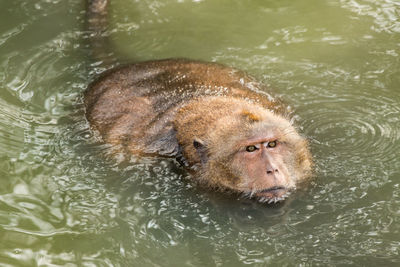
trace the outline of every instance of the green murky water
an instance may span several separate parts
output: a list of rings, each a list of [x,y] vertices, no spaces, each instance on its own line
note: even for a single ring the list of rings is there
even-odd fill
[[[399,266],[400,259],[400,2],[396,0],[300,0],[296,1],[190,0],[112,0],[110,33],[115,53],[109,57],[119,57],[123,61],[183,57],[221,62],[244,70],[261,80],[296,111],[295,120],[302,132],[310,138],[316,165],[316,177],[309,187],[294,194],[284,205],[273,207],[243,202],[198,190],[185,181],[186,173],[170,160],[142,159],[123,164],[107,156],[108,147],[94,141],[83,115],[81,93],[102,68],[89,58],[88,35],[84,28],[84,0],[23,0],[13,1],[1,0],[0,8],[0,266],[235,266],[328,265]]]

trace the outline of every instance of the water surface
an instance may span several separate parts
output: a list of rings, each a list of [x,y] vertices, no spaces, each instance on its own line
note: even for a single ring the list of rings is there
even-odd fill
[[[400,2],[393,0],[339,0],[257,1],[168,0],[112,1],[108,33],[112,39],[112,57],[124,62],[175,57],[182,57],[219,62],[244,70],[269,86],[273,94],[283,99],[294,111],[294,121],[302,133],[309,138],[316,163],[316,176],[311,184],[295,193],[284,204],[273,206],[262,205],[200,190],[187,181],[188,175],[172,160],[148,158],[122,162],[108,155],[109,147],[96,141],[93,137],[84,118],[81,93],[103,68],[89,57],[88,33],[84,28],[84,1],[37,0],[1,1],[0,46],[0,266],[240,266],[251,263],[256,266],[277,265],[368,265],[397,266],[400,262],[400,14]]]

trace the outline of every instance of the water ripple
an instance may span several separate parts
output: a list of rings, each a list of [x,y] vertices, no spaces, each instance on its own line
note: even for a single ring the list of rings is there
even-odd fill
[[[389,32],[400,33],[400,25],[399,14],[400,4],[398,1],[388,0],[373,0],[375,1],[367,0],[355,1],[341,0],[340,2],[342,7],[348,9],[353,12],[359,16],[369,16],[373,17],[375,25],[370,28],[378,32]]]
[[[307,133],[319,142],[321,149],[335,153],[340,154],[343,159],[361,160],[364,158],[373,158],[377,160],[388,161],[392,161],[396,159],[396,153],[399,149],[398,142],[400,138],[399,129],[400,120],[396,114],[400,114],[400,107],[396,101],[383,96],[375,97],[366,93],[362,96],[342,95],[339,99],[338,97],[321,99],[310,99],[299,111],[303,119],[302,124]]]

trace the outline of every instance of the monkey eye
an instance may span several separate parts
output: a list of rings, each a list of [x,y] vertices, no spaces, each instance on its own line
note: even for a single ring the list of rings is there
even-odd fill
[[[273,148],[277,146],[277,141],[276,140],[274,141],[267,142],[266,147],[271,148]]]
[[[247,146],[246,149],[247,152],[253,152],[257,150],[258,148],[254,145],[249,145],[251,146]]]

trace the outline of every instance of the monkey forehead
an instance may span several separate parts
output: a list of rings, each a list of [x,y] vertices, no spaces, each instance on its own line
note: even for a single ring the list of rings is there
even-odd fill
[[[278,118],[278,119],[271,121],[262,121],[257,123],[253,125],[253,127],[248,128],[248,131],[245,137],[245,142],[249,144],[253,144],[266,142],[278,140],[285,141],[289,139],[297,138],[300,136],[292,125],[288,120]]]
[[[262,135],[281,135],[288,131],[290,131],[295,130],[290,122],[290,121],[280,116],[275,114],[269,113],[267,117],[266,115],[261,121],[253,123],[254,124],[249,125],[249,129],[252,135],[257,136],[261,134]]]
[[[240,146],[247,146],[257,144],[274,141],[278,139],[279,136],[277,135],[267,135],[269,134],[262,136],[257,136],[239,141],[238,144]]]
[[[241,140],[253,140],[250,142],[263,141],[270,141],[285,138],[283,137],[291,133],[297,133],[289,120],[286,119],[267,110],[262,110],[262,112],[256,113],[260,119],[259,121],[247,121],[241,116],[234,116],[237,114],[228,114],[225,116],[220,117],[215,125],[216,127],[210,132],[211,136],[214,132],[218,135],[236,142],[241,142]]]
[[[285,138],[282,133],[283,132],[278,129],[269,129],[266,131],[257,131],[256,133],[252,132],[252,133],[237,141],[237,145],[242,146],[246,146],[258,144],[268,142],[280,140],[280,141],[284,141],[286,139]]]

